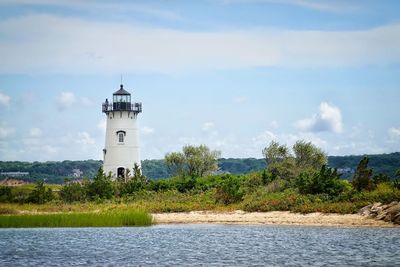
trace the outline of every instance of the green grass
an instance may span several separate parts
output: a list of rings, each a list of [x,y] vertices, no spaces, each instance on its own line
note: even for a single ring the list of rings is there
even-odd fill
[[[148,226],[152,224],[152,219],[151,215],[143,211],[130,210],[126,211],[116,211],[100,213],[70,213],[48,214],[35,214],[13,215],[6,215],[0,216],[0,228],[24,228],[47,227],[114,227],[137,226]]]

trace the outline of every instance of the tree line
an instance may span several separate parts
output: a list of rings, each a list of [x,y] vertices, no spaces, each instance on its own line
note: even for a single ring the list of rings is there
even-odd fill
[[[62,184],[66,178],[71,178],[74,169],[78,169],[83,172],[82,177],[93,179],[102,163],[100,160],[85,160],[83,161],[40,162],[1,161],[0,162],[0,172],[29,172],[30,175],[16,178],[29,182],[46,181],[46,183]],[[222,173],[243,174],[251,172],[260,171],[266,168],[266,162],[264,159],[248,158],[238,159],[240,158],[219,158],[217,161],[218,168]],[[385,174],[393,179],[398,166],[400,166],[400,152],[376,155],[366,155],[369,160],[369,166],[377,173]],[[349,171],[342,174],[341,179],[351,179],[356,169],[357,165],[364,156],[328,156],[327,166],[341,170],[348,169]],[[156,180],[173,176],[173,172],[167,166],[164,159],[156,160],[143,160],[141,164],[143,173],[148,179]],[[5,178],[3,175],[0,179]]]
[[[194,197],[201,195],[209,197],[212,202],[227,205],[235,203],[241,203],[243,209],[250,211],[304,209],[310,206],[320,208],[321,203],[330,203],[340,211],[343,207],[350,206],[354,209],[371,201],[387,202],[400,199],[400,167],[395,174],[395,179],[391,179],[388,175],[375,172],[369,165],[369,157],[364,157],[360,160],[354,173],[350,180],[341,179],[341,175],[337,170],[327,165],[328,159],[326,153],[311,143],[300,140],[291,147],[274,141],[262,150],[266,167],[259,171],[239,175],[231,174],[214,174],[218,167],[219,151],[210,150],[206,145],[196,146],[187,145],[183,147],[182,151],[165,154],[164,163],[173,176],[172,178],[156,180],[148,179],[136,164],[124,179],[113,177],[111,173],[107,174],[100,167],[93,179],[86,179],[78,181],[68,180],[61,188],[59,192],[54,192],[41,182],[37,183],[34,189],[27,195],[15,195],[9,187],[0,187],[0,200],[4,202],[21,202],[43,203],[51,201],[72,203],[77,202],[112,200],[121,201],[128,199],[134,200],[140,192],[147,194],[151,192],[155,193],[170,192],[174,194],[188,194]]]

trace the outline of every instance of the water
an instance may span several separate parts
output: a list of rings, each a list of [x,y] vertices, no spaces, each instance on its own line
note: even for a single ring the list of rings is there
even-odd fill
[[[124,266],[129,265],[138,266],[294,266],[400,266],[400,229],[362,228],[297,227],[273,226],[198,225],[168,225],[142,228],[88,228],[0,229],[0,266],[62,266],[69,265]]]

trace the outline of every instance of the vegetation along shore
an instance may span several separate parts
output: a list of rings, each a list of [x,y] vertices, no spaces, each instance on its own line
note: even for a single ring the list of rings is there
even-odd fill
[[[166,155],[163,162],[174,176],[166,179],[151,180],[144,176],[137,164],[124,179],[113,179],[100,168],[93,179],[68,180],[62,185],[49,185],[42,182],[25,185],[0,187],[0,226],[5,227],[14,225],[16,227],[41,225],[38,218],[53,222],[42,226],[126,226],[143,224],[129,221],[126,215],[139,210],[143,211],[139,217],[147,218],[145,225],[152,222],[146,212],[153,214],[156,223],[182,222],[193,223],[200,222],[226,222],[261,223],[263,217],[266,223],[282,223],[286,220],[290,224],[298,224],[319,225],[367,225],[374,226],[385,225],[383,221],[375,224],[363,217],[366,221],[360,224],[362,215],[357,215],[361,208],[378,202],[392,211],[393,223],[396,216],[396,204],[400,199],[400,170],[390,175],[375,172],[369,166],[369,157],[362,157],[350,180],[343,179],[338,171],[327,165],[327,154],[309,142],[299,141],[291,148],[273,141],[262,152],[266,163],[264,169],[244,174],[216,173],[218,169],[217,159],[221,153],[212,150],[205,146],[184,146],[181,152],[173,152]],[[348,214],[350,220],[330,224],[327,213],[332,214]],[[277,211],[284,213],[265,215],[256,215]],[[193,217],[188,219],[176,220],[180,216]],[[381,219],[389,217],[375,215]],[[110,225],[106,224],[112,220],[116,221]],[[274,216],[283,220],[270,219]],[[99,221],[92,224],[88,221]],[[252,221],[251,216],[257,218]]]

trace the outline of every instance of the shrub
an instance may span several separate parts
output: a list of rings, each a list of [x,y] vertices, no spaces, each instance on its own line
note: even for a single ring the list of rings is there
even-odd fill
[[[352,181],[353,187],[358,191],[366,190],[371,191],[373,186],[372,185],[372,169],[368,169],[368,163],[369,161],[367,157],[364,157],[359,163]]]
[[[308,201],[307,197],[300,195],[292,190],[287,190],[283,192],[275,193],[270,193],[266,192],[264,188],[261,188],[252,194],[248,195],[244,198],[243,205],[243,210],[251,212],[259,211],[263,212],[272,211],[287,211],[298,205],[301,205]]]
[[[295,180],[295,184],[301,194],[327,194],[331,196],[336,196],[343,192],[344,188],[344,184],[341,183],[337,171],[324,165],[323,165],[319,173],[312,173],[314,174],[306,173],[301,173],[297,179]]]
[[[289,183],[286,181],[282,179],[279,178],[274,180],[265,186],[265,188],[266,192],[271,193],[277,192],[281,192],[287,189]]]
[[[263,176],[263,174],[257,173],[251,173],[244,176],[244,178],[245,178],[243,182],[243,189],[246,193],[247,194],[254,192],[259,187],[263,185],[264,185]]]
[[[373,176],[372,181],[374,185],[377,185],[381,183],[387,183],[391,181],[390,177],[388,175],[380,173],[381,174],[375,175]]]
[[[43,204],[47,202],[52,200],[54,197],[51,188],[46,188],[44,184],[44,182],[37,182],[33,191],[29,194],[28,199],[28,201],[34,203],[39,204]]]
[[[298,205],[293,207],[291,211],[295,212],[304,213],[322,212],[323,213],[331,213],[350,214],[358,212],[358,211],[361,207],[365,206],[365,203],[361,204],[360,203],[348,202],[309,202],[302,205]]]
[[[0,186],[0,202],[12,202],[14,200],[13,197],[11,189],[11,187],[7,186]]]
[[[178,191],[182,193],[191,191],[195,186],[196,180],[195,178],[191,177],[182,177],[182,179],[177,180],[175,186]]]
[[[86,200],[87,196],[87,185],[78,183],[79,182],[69,182],[62,187],[60,191],[60,196],[61,200],[62,200],[69,203],[77,201],[82,201]]]
[[[262,181],[264,185],[268,184],[275,180],[276,178],[277,177],[273,175],[270,171],[264,170],[263,169],[262,176]]]
[[[154,181],[150,181],[148,187],[149,190],[158,192],[159,191],[165,191],[172,190],[174,187],[173,182],[172,184],[171,179],[160,179],[162,180]]]
[[[354,195],[351,199],[351,201],[358,202],[365,202],[372,203],[374,202],[389,203],[393,201],[399,201],[400,199],[400,190],[397,189],[392,187],[393,186],[389,183],[380,183],[375,190],[369,192],[367,191],[362,191],[355,194]]]
[[[392,186],[396,189],[400,190],[400,179],[398,178],[392,181]]]
[[[94,181],[89,184],[88,185],[88,194],[90,198],[95,200],[102,199],[111,199],[114,194],[114,189],[113,184],[111,178],[111,174],[107,175],[106,176],[101,166],[93,180]]]
[[[241,181],[240,181],[238,176],[226,175],[222,177],[223,181],[222,184],[217,187],[215,198],[216,196],[216,201],[225,204],[225,205],[241,201],[243,197],[243,193],[240,187],[241,187]]]

